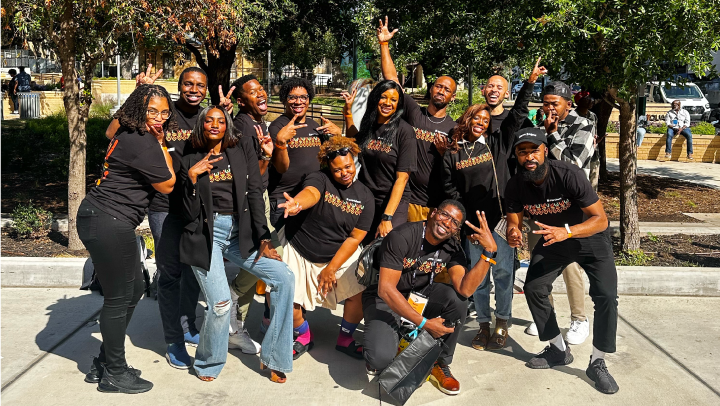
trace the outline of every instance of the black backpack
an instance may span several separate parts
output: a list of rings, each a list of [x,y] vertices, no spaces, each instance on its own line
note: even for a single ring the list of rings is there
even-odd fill
[[[381,245],[383,238],[381,237],[374,240],[363,248],[360,254],[355,272],[359,284],[360,284],[366,287],[377,285],[379,280],[379,268],[374,267],[375,253],[376,251]]]

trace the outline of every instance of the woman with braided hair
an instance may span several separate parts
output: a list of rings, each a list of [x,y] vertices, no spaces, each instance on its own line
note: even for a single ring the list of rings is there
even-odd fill
[[[141,85],[130,95],[118,116],[120,127],[115,136],[110,140],[100,178],[81,203],[77,215],[78,234],[90,254],[96,274],[104,292],[104,302],[99,321],[103,343],[86,381],[98,384],[100,392],[142,393],[151,389],[152,383],[140,377],[140,371],[127,366],[124,349],[125,333],[136,305],[144,291],[144,281],[140,266],[140,256],[134,231],[143,219],[151,198],[156,193],[171,193],[176,181],[171,157],[168,153],[164,135],[166,131],[176,131],[175,112],[169,95],[164,88],[154,85]]]

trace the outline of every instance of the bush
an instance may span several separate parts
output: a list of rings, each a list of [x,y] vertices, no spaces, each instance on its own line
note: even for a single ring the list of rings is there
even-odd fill
[[[649,264],[655,257],[651,254],[647,254],[641,250],[629,250],[631,251],[622,252],[615,257],[615,262],[617,266],[645,266]]]
[[[96,101],[92,103],[89,114],[89,118],[95,118],[112,119],[110,111],[114,106],[114,102],[106,102]]]
[[[11,228],[13,235],[17,238],[37,238],[46,236],[50,229],[52,224],[52,214],[44,209],[33,205],[32,199],[26,204],[19,204],[12,213],[13,219],[13,224]]]
[[[691,130],[693,134],[698,135],[715,135],[716,131],[716,129],[713,125],[708,122],[698,122],[696,126],[691,126]]]
[[[667,131],[667,127],[666,125],[662,125],[656,126],[650,125],[652,126],[647,126],[646,129],[647,133],[658,134],[665,134]]]
[[[467,89],[457,90],[455,101],[448,105],[447,111],[453,120],[458,120],[468,107],[468,93]],[[473,104],[478,104],[485,103],[485,100],[481,90],[478,88],[473,88]]]
[[[619,127],[619,122],[612,121],[608,121],[607,127],[606,128],[606,132],[609,133],[619,133],[619,131],[620,125]]]

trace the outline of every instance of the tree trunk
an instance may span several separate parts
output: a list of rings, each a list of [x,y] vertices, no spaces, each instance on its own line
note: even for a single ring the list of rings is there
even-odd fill
[[[619,147],[620,177],[620,217],[621,247],[623,251],[638,250],[640,246],[640,236],[638,212],[636,177],[637,173],[637,152],[635,124],[636,126],[635,98],[631,97],[629,101],[617,99],[620,107],[620,143]],[[636,94],[633,90],[630,94]]]
[[[599,155],[600,161],[599,182],[607,182],[606,147],[605,139],[607,126],[613,109],[613,106],[603,100],[596,104],[596,106],[592,109],[598,117],[597,128],[597,136],[600,141],[597,146],[597,148]],[[610,94],[605,94],[604,96],[609,98]]]
[[[210,94],[212,104],[218,104],[220,100],[218,90],[218,86],[223,86],[223,92],[227,92],[230,87],[230,72],[236,57],[237,43],[226,49],[222,48],[218,50],[218,56],[213,55],[207,44],[205,45],[206,51],[205,59],[198,49],[189,44],[185,43],[186,48],[194,55],[197,63],[208,75],[208,91]],[[272,89],[267,89],[269,93]]]
[[[122,57],[121,62],[121,75],[122,79],[134,79],[133,75],[132,68],[133,67],[135,58],[138,56],[138,52],[134,50],[131,54]]]

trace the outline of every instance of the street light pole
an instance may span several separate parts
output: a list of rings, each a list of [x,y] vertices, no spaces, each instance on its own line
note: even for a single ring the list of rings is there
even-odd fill
[[[268,49],[268,97],[270,102],[271,100],[272,93],[271,78],[271,51],[272,50]]]
[[[357,52],[356,41],[353,37],[353,81],[357,80],[358,71]]]

